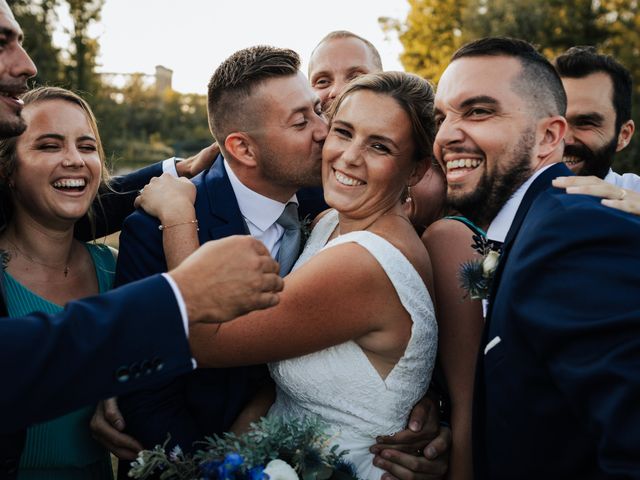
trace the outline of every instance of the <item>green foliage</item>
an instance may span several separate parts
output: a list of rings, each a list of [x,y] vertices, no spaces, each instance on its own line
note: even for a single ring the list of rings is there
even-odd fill
[[[99,122],[100,130],[105,149],[115,166],[133,167],[135,163],[147,163],[174,155],[189,156],[197,152],[212,142],[207,122],[206,97],[202,95],[182,94],[172,91],[166,91],[162,94],[158,94],[153,86],[145,85],[141,76],[133,76],[127,84],[121,89],[104,83],[96,96],[89,98]]]
[[[89,37],[88,31],[91,24],[100,20],[100,13],[105,0],[65,0],[69,8],[69,12],[73,20],[73,28],[69,33],[71,37],[68,61],[65,66],[65,77],[69,83],[69,88],[79,92],[95,93],[99,88],[99,80],[95,72],[96,62],[99,47],[97,39]]]
[[[405,50],[400,59],[407,70],[421,75],[433,81],[438,81],[452,53],[464,43],[477,38],[503,35],[523,38],[537,45],[550,60],[570,47],[577,45],[594,45],[603,53],[611,54],[630,70],[634,78],[634,121],[640,127],[640,3],[636,0],[543,0],[535,2],[524,0],[409,0],[410,10],[404,23],[390,19],[380,19],[383,29],[397,31]],[[616,156],[615,169],[620,172],[640,172],[640,140],[636,138],[628,148]]]
[[[226,432],[222,437],[215,436],[198,443],[199,448],[193,456],[183,454],[178,447],[166,454],[166,444],[140,453],[129,474],[135,478],[147,478],[155,472],[162,471],[161,479],[185,479],[200,478],[203,470],[209,465],[221,462],[231,454],[240,456],[240,466],[241,478],[254,467],[263,468],[272,460],[279,459],[284,461],[294,468],[302,480],[354,479],[353,467],[345,462],[343,458],[347,451],[339,451],[339,447],[335,445],[325,452],[331,438],[325,431],[326,425],[319,419],[310,417],[302,420],[286,420],[280,417],[263,418],[258,422],[251,425],[250,431],[241,435]]]
[[[404,24],[389,18],[378,19],[385,31],[394,30],[398,32],[399,38],[404,47],[404,51],[401,55],[401,61],[406,70],[422,76],[434,82],[438,81],[448,62],[450,57],[464,42],[462,37],[463,27],[462,18],[467,2],[463,0],[408,0],[411,8]]]
[[[32,82],[37,85],[58,85],[74,90],[87,99],[96,114],[107,158],[118,167],[128,168],[136,167],[135,163],[147,163],[175,155],[190,156],[210,144],[212,140],[208,129],[205,96],[192,94],[184,95],[169,90],[159,95],[154,87],[146,84],[141,75],[131,77],[128,83],[120,89],[104,81],[96,71],[96,61],[99,50],[99,40],[89,36],[89,27],[100,19],[105,0],[7,0],[25,34],[24,46],[38,68],[38,75]],[[52,39],[55,23],[58,19],[55,9],[67,6],[69,10],[73,26],[67,31],[70,39],[67,49],[54,46]]]

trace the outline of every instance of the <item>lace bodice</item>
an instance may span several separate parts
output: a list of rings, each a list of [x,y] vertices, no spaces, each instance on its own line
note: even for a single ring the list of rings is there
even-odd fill
[[[305,356],[269,364],[270,372],[277,385],[277,398],[269,414],[299,417],[311,414],[319,416],[329,425],[341,449],[350,449],[348,459],[354,463],[361,478],[379,478],[382,472],[371,464],[373,456],[367,451],[378,435],[392,434],[405,428],[408,415],[414,404],[424,396],[430,380],[436,355],[437,329],[432,302],[420,276],[405,256],[384,238],[367,231],[358,231],[343,235],[327,243],[328,239],[338,222],[337,212],[331,211],[318,222],[294,268],[298,268],[319,251],[347,242],[355,242],[368,250],[381,265],[396,290],[401,302],[413,321],[411,336],[403,356],[384,380],[357,343],[350,341]]]

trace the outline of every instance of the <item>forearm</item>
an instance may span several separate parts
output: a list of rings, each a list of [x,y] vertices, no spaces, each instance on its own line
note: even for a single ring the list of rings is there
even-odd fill
[[[453,441],[449,466],[448,477],[449,480],[473,480],[472,455],[471,416],[471,401],[464,404],[460,404],[453,406],[451,424]]]
[[[177,216],[161,219],[163,227],[162,235],[163,247],[168,269],[171,269],[176,267],[187,257],[199,247],[198,229],[198,225],[193,207],[185,213]]]
[[[250,425],[266,415],[275,400],[275,388],[274,383],[270,382],[261,388],[244,408],[231,426],[230,431],[239,434],[243,433],[249,430]]]

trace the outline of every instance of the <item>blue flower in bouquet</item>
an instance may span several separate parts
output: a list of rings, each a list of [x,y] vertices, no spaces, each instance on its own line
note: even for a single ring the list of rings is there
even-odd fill
[[[204,446],[193,454],[187,454],[177,449],[166,451],[168,441],[149,450],[142,451],[129,473],[131,477],[143,479],[160,474],[164,480],[192,480],[196,478],[206,480],[297,480],[301,478],[308,480],[324,480],[333,477],[337,480],[356,480],[355,467],[350,467],[344,458],[348,451],[339,449],[339,445],[334,445],[327,451],[330,437],[326,432],[326,425],[314,417],[299,419],[274,418],[262,418],[258,423],[252,424],[250,431],[240,436],[230,433],[206,439],[200,443]]]
[[[217,478],[218,472],[219,467],[221,466],[223,462],[214,460],[210,460],[200,464],[200,471],[202,475],[205,480],[209,480]]]
[[[268,475],[264,473],[264,467],[260,466],[258,466],[251,468],[248,472],[248,476],[249,480],[268,480],[269,476]]]
[[[200,465],[200,471],[204,478],[208,480],[232,480],[236,478],[236,473],[240,468],[244,462],[243,457],[237,453],[233,452],[227,454],[222,461],[212,460],[204,462]]]
[[[227,454],[224,459],[222,463],[218,466],[217,471],[218,474],[217,477],[218,480],[234,480],[236,471],[240,468],[244,461],[243,457],[237,453],[233,452]]]

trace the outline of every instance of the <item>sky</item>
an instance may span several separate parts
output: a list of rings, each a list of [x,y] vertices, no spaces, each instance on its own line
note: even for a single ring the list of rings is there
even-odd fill
[[[206,86],[213,71],[223,60],[237,50],[257,44],[266,44],[293,49],[301,55],[305,74],[309,56],[318,41],[330,31],[342,29],[349,30],[370,40],[380,50],[385,70],[402,70],[398,57],[402,49],[395,33],[384,33],[378,23],[379,16],[405,19],[409,8],[407,0],[325,0],[316,2],[298,0],[106,0],[102,13],[102,21],[92,29],[91,34],[98,37],[100,42],[99,71],[123,73],[142,72],[152,74],[158,64],[174,70],[173,89],[183,93],[206,93]],[[62,11],[60,15],[61,25],[68,23],[68,17]],[[60,32],[55,38],[58,43],[64,43],[64,37]]]

